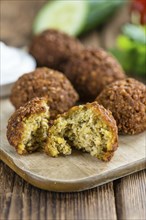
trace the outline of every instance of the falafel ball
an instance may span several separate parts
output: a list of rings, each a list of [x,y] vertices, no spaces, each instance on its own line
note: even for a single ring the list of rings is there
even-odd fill
[[[98,48],[100,49],[87,49],[81,50],[79,54],[75,56],[70,57],[70,59],[66,64],[62,65],[61,69],[72,83],[82,99],[90,100],[94,100],[104,87],[114,81],[125,78],[125,75],[123,70],[119,63],[115,60],[115,58],[110,55],[102,49]]]
[[[47,99],[45,98],[34,98],[23,106],[16,110],[10,118],[8,122],[7,129],[7,138],[10,144],[15,147],[17,152],[20,154],[24,154],[31,153],[38,150],[42,149],[47,138],[49,126],[49,122],[50,114],[49,108],[47,104]]]
[[[117,81],[106,87],[96,99],[99,103],[103,105],[106,109],[109,109],[112,113],[117,123],[119,133],[128,134],[136,134],[141,132],[145,130],[146,128],[146,86],[142,83],[136,80],[131,78],[126,78],[128,79]]]
[[[86,103],[88,104],[73,107],[67,112],[63,114],[58,116],[56,120],[55,119],[51,128],[50,126],[49,133],[49,137],[46,143],[45,149],[46,153],[56,158],[59,154],[69,155],[72,151],[73,146],[78,149],[89,153],[93,156],[104,161],[109,161],[113,155],[114,151],[117,149],[118,143],[117,128],[116,123],[110,111],[106,110],[103,106],[101,106],[96,102],[91,103]]]
[[[47,96],[48,100],[48,104],[50,107],[50,113],[52,118],[54,118],[58,113],[62,113],[66,111],[75,104],[75,103],[78,99],[78,95],[76,91],[74,89],[69,80],[61,73],[57,71],[51,69],[45,68],[37,68],[35,71],[25,74],[18,79],[13,86],[10,99],[13,105],[17,108],[18,108],[30,100],[35,97],[42,97]]]
[[[30,50],[29,51],[31,55],[35,57],[38,66],[44,66],[52,68],[57,70],[61,70],[60,69],[59,67],[62,62],[66,62],[66,61],[70,55],[76,55],[80,49],[81,50],[84,46],[76,39],[66,34],[56,30],[50,29],[49,29],[34,37],[30,46]]]

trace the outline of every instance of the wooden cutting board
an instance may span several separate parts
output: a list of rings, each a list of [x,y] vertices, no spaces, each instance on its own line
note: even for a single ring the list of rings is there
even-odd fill
[[[97,159],[90,156],[89,154],[76,151],[74,151],[72,155],[68,156],[60,156],[57,158],[52,158],[48,156],[44,153],[36,153],[29,155],[21,156],[16,153],[14,148],[10,146],[7,140],[6,135],[6,128],[8,119],[14,110],[8,99],[6,99],[1,101],[1,122],[0,139],[1,137],[0,156],[1,160],[3,161],[20,176],[33,185],[40,188],[53,191],[68,192],[76,191],[80,191],[94,187],[108,182],[121,177],[140,170],[146,168],[146,131],[138,135],[128,136],[119,136],[119,147],[115,154],[113,158],[110,162],[102,162]]]

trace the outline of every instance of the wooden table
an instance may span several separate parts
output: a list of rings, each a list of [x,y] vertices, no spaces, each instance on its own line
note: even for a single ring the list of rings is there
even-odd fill
[[[146,172],[142,171],[96,188],[82,192],[74,193],[58,193],[50,192],[38,189],[32,186],[26,182],[16,174],[2,162],[0,162],[0,219],[3,220],[9,219],[12,220],[31,220],[41,220],[45,219],[50,220],[114,220],[118,219],[127,220],[144,220],[146,216]]]
[[[113,220],[117,219],[128,220],[142,220],[146,219],[146,172],[142,171],[96,188],[82,192],[74,193],[59,193],[49,192],[33,187],[22,179],[8,167],[4,163],[0,161],[0,220],[22,220],[20,219],[29,220],[29,219],[36,220],[41,220],[45,219],[50,220],[75,220]],[[23,1],[25,0],[17,1],[13,0],[13,4],[6,0],[1,3],[2,20],[1,23],[1,39],[9,44],[17,46],[22,46],[27,44],[30,38],[30,29],[34,15],[38,9],[44,2],[46,0],[38,1]],[[93,46],[98,45],[97,38],[94,32],[91,36]],[[101,34],[103,40],[104,33],[107,33],[105,29]],[[118,20],[122,23],[126,17],[124,14],[124,19],[121,21],[118,15]],[[27,13],[22,13],[22,7],[23,11],[27,11]]]

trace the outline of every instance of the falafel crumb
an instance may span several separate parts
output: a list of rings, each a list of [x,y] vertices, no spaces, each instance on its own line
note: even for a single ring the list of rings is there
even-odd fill
[[[42,115],[38,115],[32,116],[24,121],[24,132],[22,136],[22,140],[20,144],[18,144],[17,150],[19,154],[23,154],[26,150],[29,154],[30,153],[34,151],[43,149],[43,146],[47,138],[48,129],[49,127],[48,123],[48,119],[47,115],[41,114]]]
[[[55,120],[53,125],[49,131],[49,137],[47,142],[45,148],[46,153],[56,158],[60,154],[67,155],[71,154],[73,148],[84,151],[89,153],[93,156],[97,158],[102,160],[107,161],[112,157],[115,146],[117,139],[116,129],[114,130],[112,126],[107,122],[103,118],[100,112],[96,109],[95,104],[91,104],[87,103],[89,104],[74,107],[67,113],[60,116]]]
[[[23,106],[18,109],[13,113],[8,122],[7,131],[7,137],[10,144],[15,147],[18,154],[25,154],[35,152],[33,151],[43,150],[44,146],[45,143],[48,137],[48,132],[50,120],[50,108],[47,103],[47,99],[45,97],[43,98],[35,98],[28,102]]]

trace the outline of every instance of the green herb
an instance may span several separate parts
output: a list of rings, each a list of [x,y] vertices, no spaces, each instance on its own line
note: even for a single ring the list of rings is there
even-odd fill
[[[123,34],[119,35],[117,39],[117,44],[116,48],[110,49],[110,51],[119,61],[127,73],[134,74],[138,74],[144,76],[146,73],[146,28],[141,26],[137,26],[129,24],[127,25],[126,25],[122,28]]]

